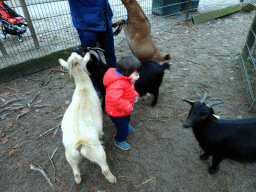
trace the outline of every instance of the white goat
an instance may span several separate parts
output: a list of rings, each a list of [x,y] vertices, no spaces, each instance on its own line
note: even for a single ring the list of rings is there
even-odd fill
[[[116,177],[112,175],[107,164],[106,159],[106,155],[102,145],[99,139],[103,137],[103,131],[102,129],[103,125],[102,110],[100,101],[96,92],[93,86],[87,71],[86,66],[91,57],[89,51],[84,58],[76,53],[72,53],[67,62],[62,59],[59,59],[59,63],[64,67],[68,69],[70,74],[74,76],[76,87],[71,103],[64,115],[61,126],[63,134],[63,143],[65,148],[65,152],[66,158],[73,170],[75,181],[78,185],[81,181],[80,172],[78,167],[78,163],[81,156],[81,154],[88,159],[100,165],[103,174],[109,182],[114,183],[116,182]]]

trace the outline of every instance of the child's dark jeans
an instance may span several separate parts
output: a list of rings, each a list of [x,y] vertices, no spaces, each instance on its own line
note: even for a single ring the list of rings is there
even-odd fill
[[[130,115],[122,117],[115,117],[109,116],[114,123],[117,128],[117,133],[115,137],[115,139],[118,143],[119,142],[125,141],[126,138],[129,133],[129,125],[128,127],[130,120]]]

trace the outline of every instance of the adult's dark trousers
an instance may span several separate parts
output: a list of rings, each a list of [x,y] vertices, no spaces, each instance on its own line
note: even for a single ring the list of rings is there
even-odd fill
[[[81,43],[83,48],[90,47],[96,47],[96,45],[97,42],[101,45],[99,46],[107,52],[105,54],[104,52],[106,63],[112,66],[112,67],[116,67],[116,59],[114,45],[113,31],[112,28],[109,28],[105,31],[95,31],[81,30],[77,29]]]
[[[126,138],[129,133],[129,125],[128,127],[130,120],[130,115],[126,116],[120,117],[115,117],[109,116],[114,123],[117,129],[117,133],[115,137],[115,139],[117,142],[121,142],[126,140]]]

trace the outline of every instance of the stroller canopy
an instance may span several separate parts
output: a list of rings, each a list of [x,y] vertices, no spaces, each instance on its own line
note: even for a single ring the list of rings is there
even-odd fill
[[[13,24],[13,23],[17,23],[19,21],[24,20],[22,19],[24,18],[19,15],[14,11],[7,5],[4,2],[0,1],[0,20],[1,18],[4,19]]]

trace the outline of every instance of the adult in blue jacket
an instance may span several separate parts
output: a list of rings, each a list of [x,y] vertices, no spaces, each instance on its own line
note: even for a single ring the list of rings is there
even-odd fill
[[[97,40],[101,47],[106,51],[105,55],[106,63],[116,68],[116,58],[115,54],[113,34],[112,25],[112,21],[113,13],[109,4],[108,0],[69,0],[70,9],[73,23],[74,27],[77,29],[80,39],[83,48],[90,47],[95,47]]]

